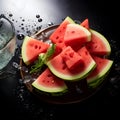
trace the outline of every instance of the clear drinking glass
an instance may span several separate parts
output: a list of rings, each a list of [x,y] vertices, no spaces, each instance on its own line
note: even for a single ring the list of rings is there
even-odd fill
[[[15,28],[13,24],[8,18],[3,15],[0,15],[0,75],[2,74],[5,69],[5,68],[8,64],[14,55],[16,47],[16,39],[15,32]]]

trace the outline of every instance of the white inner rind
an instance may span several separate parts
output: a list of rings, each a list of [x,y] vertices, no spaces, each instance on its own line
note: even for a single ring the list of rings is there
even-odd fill
[[[22,58],[24,62],[24,64],[25,62],[27,66],[29,63],[27,56],[25,52],[26,52],[27,47],[26,47],[29,40],[29,38],[30,37],[26,36],[23,42],[22,47],[22,52],[21,50],[22,54]]]
[[[62,79],[71,81],[74,80],[79,80],[84,78],[94,69],[96,65],[95,61],[92,60],[89,65],[90,66],[87,66],[85,70],[75,75],[67,75],[60,72],[56,70],[52,64],[50,63],[52,62],[48,62],[47,64],[52,73],[58,77]]]
[[[94,76],[94,77],[87,78],[87,82],[88,84],[95,81],[96,80],[101,78],[106,75],[106,74],[110,69],[113,63],[113,61],[109,61],[107,64],[99,74]]]
[[[33,86],[38,89],[45,92],[49,92],[53,93],[60,92],[67,90],[67,86],[65,84],[61,86],[57,87],[59,86],[55,87],[49,87],[42,85],[38,83],[38,80],[37,80],[33,82],[32,85]]]
[[[106,48],[108,52],[109,55],[111,53],[111,49],[110,45],[108,41],[103,35],[96,31],[92,29],[90,29],[90,32],[100,38],[100,40],[104,43]]]

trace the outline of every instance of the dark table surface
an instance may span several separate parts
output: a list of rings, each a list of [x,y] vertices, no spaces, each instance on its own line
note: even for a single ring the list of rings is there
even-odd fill
[[[22,39],[20,39],[20,35],[31,35],[40,29],[44,28],[52,24],[59,24],[66,16],[70,16],[74,20],[82,21],[86,18],[88,18],[90,22],[90,26],[103,34],[109,41],[111,45],[112,51],[111,58],[114,62],[112,69],[109,75],[107,83],[103,87],[99,92],[89,99],[81,103],[64,105],[59,105],[49,104],[45,102],[41,101],[32,94],[31,94],[23,83],[20,74],[19,67],[16,68],[10,65],[8,69],[12,69],[11,74],[5,78],[1,77],[0,80],[0,116],[4,118],[16,119],[20,119],[45,120],[56,120],[68,118],[74,119],[74,120],[88,117],[91,118],[100,117],[98,118],[109,117],[115,117],[113,118],[119,117],[120,99],[120,76],[119,78],[120,70],[120,51],[119,44],[120,46],[119,38],[119,34],[118,27],[119,29],[118,16],[119,18],[118,11],[117,2],[113,3],[112,1],[106,2],[102,0],[97,1],[79,0],[20,0],[0,0],[0,14],[4,14],[6,16],[14,23],[16,31],[17,41],[18,46],[15,56],[12,61],[19,65],[19,58],[18,54],[20,54],[19,48],[22,43]]]

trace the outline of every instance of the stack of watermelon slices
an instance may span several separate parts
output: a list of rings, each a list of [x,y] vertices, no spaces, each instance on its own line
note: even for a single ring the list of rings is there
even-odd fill
[[[69,90],[67,85],[66,82],[70,82],[70,83],[82,80],[84,80],[87,82],[88,88],[95,88],[99,86],[103,81],[110,70],[111,66],[112,68],[113,61],[109,59],[110,53],[111,53],[111,49],[110,45],[108,41],[103,35],[96,31],[90,28],[88,19],[85,19],[80,25],[75,23],[71,18],[67,16],[64,20],[55,30],[50,36],[49,39],[52,41],[50,42],[56,45],[55,53],[45,64],[47,67],[38,77],[31,85],[41,91],[46,92],[51,94],[64,93]],[[50,45],[33,38],[26,36],[23,42],[22,47],[22,56],[23,62],[27,65],[32,65],[39,55],[44,53],[45,54]]]

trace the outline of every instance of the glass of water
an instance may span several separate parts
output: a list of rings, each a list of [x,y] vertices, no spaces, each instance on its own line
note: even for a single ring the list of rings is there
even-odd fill
[[[3,15],[0,15],[0,76],[4,71],[5,73],[5,68],[11,60],[13,57],[15,53],[16,45],[16,39],[15,32],[15,28],[13,24],[8,18]]]

